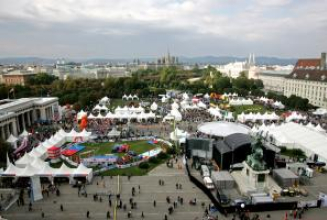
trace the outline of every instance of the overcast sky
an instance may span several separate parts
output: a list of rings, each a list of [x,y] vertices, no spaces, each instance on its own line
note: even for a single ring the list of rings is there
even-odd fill
[[[246,56],[250,53],[267,56],[292,57],[319,57],[322,51],[327,51],[327,0],[0,0],[0,57],[23,56],[34,56],[54,58],[62,57],[69,58],[120,58],[155,57],[165,54],[168,48],[172,54],[180,56],[196,56],[211,55],[222,56],[226,55],[239,56]]]

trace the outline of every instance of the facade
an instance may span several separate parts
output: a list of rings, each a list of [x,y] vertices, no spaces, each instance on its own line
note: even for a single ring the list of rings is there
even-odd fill
[[[320,59],[299,59],[296,64],[292,72],[285,78],[284,89],[284,96],[290,96],[293,94],[300,97],[308,99],[310,104],[323,108],[327,108],[327,78],[326,57],[326,53],[322,53]]]
[[[17,135],[37,121],[44,120],[52,120],[56,119],[57,114],[59,118],[59,109],[58,98],[54,97],[50,97],[46,98],[23,98],[15,100],[0,100],[0,137],[5,140],[11,135],[9,134]]]
[[[9,85],[20,85],[25,86],[30,78],[36,75],[36,73],[31,72],[27,72],[19,70],[16,70],[9,73],[5,74],[2,75],[2,79],[4,83],[4,84]]]
[[[284,90],[284,86],[285,76],[287,75],[274,72],[268,71],[263,71],[259,73],[258,78],[258,79],[262,80],[264,87],[265,91],[271,91],[283,94]]]

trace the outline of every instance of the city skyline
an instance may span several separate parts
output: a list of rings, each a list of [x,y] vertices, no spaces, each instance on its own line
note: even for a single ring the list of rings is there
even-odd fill
[[[1,57],[14,57],[31,56],[51,58],[65,57],[70,58],[115,58],[160,57],[169,49],[173,55],[191,57],[212,55],[217,56],[230,56],[247,57],[249,53],[265,56],[287,57],[291,58],[300,57],[315,57],[327,48],[327,43],[324,39],[327,34],[327,18],[325,14],[327,7],[327,0],[302,1],[286,0],[258,1],[232,0],[226,1],[204,0],[195,1],[171,0],[160,1],[150,0],[139,1],[127,0],[120,2],[99,0],[95,1],[79,0],[81,1],[67,0],[58,1],[19,0],[15,1],[3,0],[0,4],[0,43]]]

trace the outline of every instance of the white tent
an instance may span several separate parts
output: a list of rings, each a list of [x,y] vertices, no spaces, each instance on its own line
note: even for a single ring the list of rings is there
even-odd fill
[[[66,167],[68,166],[64,163],[62,163],[61,167],[58,169],[56,169],[55,176],[70,176],[74,173],[75,169],[73,168]]]
[[[168,100],[167,99],[164,95],[161,100],[163,104],[164,103]]]
[[[179,109],[179,106],[177,102],[175,100],[174,102],[171,106],[172,110],[174,110],[175,108],[175,110]]]
[[[319,123],[314,129],[319,132],[323,132],[323,133],[327,131],[321,127]]]
[[[29,136],[29,134],[25,129],[19,136],[21,137],[25,137]]]
[[[139,97],[135,94],[134,93],[133,99],[138,100],[139,100]]]
[[[210,99],[210,96],[207,92],[204,96],[205,99]]]
[[[106,96],[102,98],[99,103],[103,105],[105,105],[109,104],[110,100],[107,96]]]
[[[233,116],[232,112],[228,112],[226,116],[223,118],[226,120],[234,120],[234,116]]]
[[[39,168],[42,168],[45,164],[45,162],[41,159],[39,157],[35,157],[37,158],[34,158],[34,160],[31,164],[33,167],[41,169]]]
[[[109,109],[104,105],[100,107],[100,110],[103,111],[108,111]]]
[[[18,138],[11,134],[10,135],[6,141],[7,142],[11,144],[14,148],[17,148],[17,144]]]
[[[327,110],[323,108],[319,108],[317,109],[312,113],[315,115],[323,115],[327,114]]]
[[[207,111],[208,111],[210,115],[214,116],[216,118],[222,118],[222,113],[221,115],[219,107],[213,108],[214,107],[210,107]]]
[[[273,103],[273,107],[279,109],[283,109],[286,107],[281,103],[283,102],[276,101]]]
[[[27,153],[24,154],[24,155],[15,162],[16,166],[20,167],[24,167],[28,164],[32,163],[34,161],[34,157],[32,157]]]
[[[286,122],[289,122],[295,120],[306,120],[306,116],[304,116],[294,111],[287,117],[286,118]]]
[[[48,163],[44,163],[43,167],[38,171],[37,175],[42,176],[54,176],[55,174],[57,169],[55,169],[51,167],[50,167]]]
[[[133,100],[133,96],[130,94],[127,99],[130,100],[128,99]]]
[[[289,122],[276,127],[275,129],[269,129],[268,131],[270,136],[272,136],[277,146],[284,146],[288,148],[299,148],[303,150],[306,154],[306,155],[310,157],[314,154],[318,155],[318,160],[325,162],[327,162],[327,150],[326,152],[327,139],[325,134],[310,129],[297,123]]]
[[[101,107],[98,103],[93,109],[93,111],[100,111],[101,109]]]
[[[171,111],[171,115],[175,118],[176,121],[181,121],[182,120],[182,116],[180,112],[176,109],[174,109]]]
[[[179,141],[181,139],[189,137],[189,134],[186,132],[182,130],[181,130],[176,127],[174,131],[170,133],[170,139],[174,141]]]
[[[24,177],[31,177],[37,174],[38,173],[38,169],[34,167],[30,164],[27,164],[25,168],[15,176]]]
[[[4,171],[2,175],[7,176],[16,176],[16,175],[21,173],[23,170],[23,168],[16,167],[16,166],[11,163],[8,164],[10,165],[8,165],[6,170]]]
[[[122,97],[123,101],[124,99],[127,100],[128,98],[128,97],[125,93]]]
[[[151,106],[150,105],[150,109],[153,111],[156,111],[158,107],[158,106],[154,101]]]
[[[95,117],[92,113],[88,116],[88,119],[96,119],[96,115]]]
[[[198,107],[203,109],[207,109],[207,106],[201,101],[200,100],[197,104]]]
[[[30,157],[38,158],[42,156],[42,154],[36,149],[38,148],[34,148],[28,153]]]
[[[183,93],[183,100],[189,100],[190,99],[187,93],[185,93],[187,92]]]
[[[118,131],[115,127],[106,135],[109,137],[119,137],[121,133],[122,132]]]
[[[73,175],[75,177],[82,177],[80,176],[84,177],[85,176],[89,183],[90,182],[91,182],[93,177],[93,173],[92,168],[88,168],[83,165],[83,163],[80,163],[78,167],[74,170]]]

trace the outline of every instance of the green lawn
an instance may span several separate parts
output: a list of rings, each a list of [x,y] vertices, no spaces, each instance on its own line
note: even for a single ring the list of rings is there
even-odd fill
[[[248,113],[253,112],[251,113],[255,113],[259,112],[262,113],[266,112],[266,108],[265,107],[261,105],[255,104],[256,105],[240,106],[234,106],[230,107],[230,110],[236,115],[241,114],[243,112],[247,114]]]
[[[141,176],[145,175],[157,166],[165,162],[168,159],[158,159],[158,163],[149,163],[150,167],[147,169],[142,169],[137,166],[125,168],[126,169],[114,169],[102,172],[101,175],[106,176],[118,176],[116,175],[127,176],[129,175],[134,176]]]
[[[160,145],[153,145],[146,143],[148,142],[143,140],[141,141],[123,142],[111,143],[113,142],[103,143],[87,143],[81,144],[86,147],[85,148],[84,150],[80,152],[80,154],[89,151],[94,151],[94,155],[100,155],[111,154],[112,148],[114,145],[119,144],[126,144],[130,145],[130,150],[134,151],[138,154],[140,154],[151,150],[154,149]],[[126,153],[117,153],[114,155],[122,156]],[[84,155],[82,154],[81,157],[86,156],[84,153]]]

